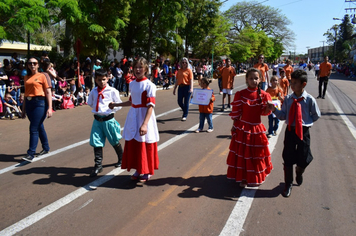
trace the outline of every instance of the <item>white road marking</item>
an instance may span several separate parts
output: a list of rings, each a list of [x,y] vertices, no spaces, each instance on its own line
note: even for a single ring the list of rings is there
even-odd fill
[[[340,116],[343,120],[347,126],[354,138],[355,140],[356,138],[356,129],[352,122],[349,119],[345,114],[343,111],[331,95],[327,92],[326,94],[329,99],[339,114]]]

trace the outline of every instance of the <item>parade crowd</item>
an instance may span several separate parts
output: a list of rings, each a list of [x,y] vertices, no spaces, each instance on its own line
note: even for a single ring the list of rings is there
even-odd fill
[[[190,99],[194,99],[193,92],[194,79],[197,79],[199,86],[204,93],[209,94],[206,101],[198,102],[200,115],[199,126],[195,133],[203,132],[205,119],[208,124],[207,133],[213,132],[212,112],[216,98],[209,86],[211,81],[207,78],[211,70],[211,65],[202,61],[194,62],[184,57],[179,61],[172,63],[167,59],[162,61],[159,56],[152,65],[145,58],[139,57],[134,59],[125,57],[111,62],[109,68],[102,68],[100,59],[96,59],[94,65],[89,57],[80,65],[75,61],[57,70],[45,52],[41,58],[30,57],[26,64],[18,60],[16,53],[10,60],[5,60],[0,72],[2,106],[6,115],[13,119],[15,115],[23,118],[27,116],[30,122],[30,146],[23,160],[32,162],[36,155],[35,150],[40,139],[43,150],[36,156],[47,154],[50,149],[43,122],[46,118],[50,118],[57,109],[69,109],[82,105],[89,105],[94,116],[90,137],[90,144],[94,149],[94,167],[89,176],[94,177],[102,172],[103,148],[107,139],[116,152],[118,160],[115,166],[129,170],[136,169],[130,179],[147,182],[159,167],[158,148],[159,134],[154,110],[157,86],[167,90],[173,84],[173,95],[177,95],[177,102],[182,110],[181,122],[188,119]],[[283,151],[285,186],[282,194],[285,198],[290,196],[293,183],[293,166],[296,165],[296,183],[301,186],[303,179],[302,175],[313,158],[310,148],[310,136],[309,129],[321,115],[315,98],[309,94],[304,89],[308,82],[307,70],[313,64],[301,62],[297,69],[289,59],[282,67],[277,63],[270,65],[264,62],[264,55],[258,55],[258,61],[252,67],[246,70],[239,64],[233,65],[229,57],[213,66],[213,78],[218,79],[219,89],[222,96],[222,111],[230,111],[229,115],[232,120],[230,151],[227,158],[227,178],[236,181],[241,187],[261,185],[272,170],[271,154],[268,147],[268,139],[277,134],[280,120],[286,120],[287,124]],[[326,55],[323,63],[314,65],[315,75],[319,82],[319,98],[325,99],[325,94],[332,67]],[[236,92],[233,97],[234,77],[242,71],[246,72],[245,76],[247,88]],[[124,106],[130,106],[123,131],[113,114]],[[269,126],[267,130],[261,121],[261,116],[268,116]],[[121,102],[120,92],[129,97],[129,101]],[[124,148],[120,142],[121,138],[125,140]],[[268,73],[272,68],[272,78]]]

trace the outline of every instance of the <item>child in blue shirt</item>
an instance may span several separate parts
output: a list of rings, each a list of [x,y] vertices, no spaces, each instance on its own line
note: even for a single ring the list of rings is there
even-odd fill
[[[288,125],[285,134],[284,147],[282,155],[284,162],[285,187],[282,193],[283,197],[289,197],[291,194],[293,179],[293,165],[296,164],[296,181],[298,185],[301,185],[303,181],[302,175],[306,168],[311,162],[313,158],[310,148],[310,135],[309,130],[315,121],[319,119],[321,115],[318,106],[314,97],[307,93],[304,89],[307,84],[307,73],[302,70],[296,70],[291,75],[291,88],[294,92],[294,93],[287,95],[284,100],[281,110],[276,109],[272,103],[269,104],[269,108],[276,116],[279,120],[286,120]]]

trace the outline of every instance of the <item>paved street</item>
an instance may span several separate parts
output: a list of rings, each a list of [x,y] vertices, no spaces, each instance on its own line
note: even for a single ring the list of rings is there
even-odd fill
[[[226,112],[220,112],[222,95],[218,93],[217,80],[212,83],[216,99],[214,106],[214,133],[195,133],[199,120],[198,106],[192,105],[186,122],[181,121],[181,112],[171,90],[158,90],[155,110],[160,134],[159,151],[160,165],[154,176],[145,184],[130,181],[130,173],[115,167],[116,154],[108,142],[104,150],[104,170],[96,179],[88,177],[94,163],[94,153],[88,142],[93,117],[88,106],[83,106],[55,112],[52,118],[46,120],[44,124],[48,135],[51,152],[29,165],[21,160],[28,147],[28,120],[0,120],[0,235],[199,235],[353,235],[356,230],[356,207],[355,203],[356,187],[356,129],[356,81],[339,74],[332,74],[326,98],[317,100],[322,116],[311,129],[311,146],[314,160],[306,170],[302,187],[294,186],[291,197],[287,199],[280,195],[283,185],[282,154],[285,125],[281,125],[277,136],[269,139],[274,169],[262,187],[242,189],[226,179],[226,160],[230,139],[231,120]],[[312,72],[308,72],[309,80],[306,90],[316,98],[318,83]],[[123,108],[114,115],[122,127],[129,108]],[[235,78],[235,91],[245,88],[245,77],[241,74]],[[267,127],[267,116],[262,120]],[[42,151],[39,144],[37,151]]]

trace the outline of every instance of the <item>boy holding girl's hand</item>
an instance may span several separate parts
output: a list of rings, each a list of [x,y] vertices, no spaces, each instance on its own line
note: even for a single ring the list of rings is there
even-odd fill
[[[281,110],[276,109],[272,102],[268,104],[268,109],[274,113],[279,120],[287,120],[287,128],[285,132],[284,149],[282,154],[284,162],[285,187],[282,193],[283,197],[289,197],[291,194],[293,179],[293,165],[296,164],[296,181],[298,185],[301,185],[303,181],[302,175],[308,165],[309,165],[313,158],[310,148],[310,135],[309,130],[313,123],[320,118],[321,114],[315,99],[303,89],[307,84],[307,72],[300,70],[296,70],[291,75],[291,88],[294,92],[285,97]]]

